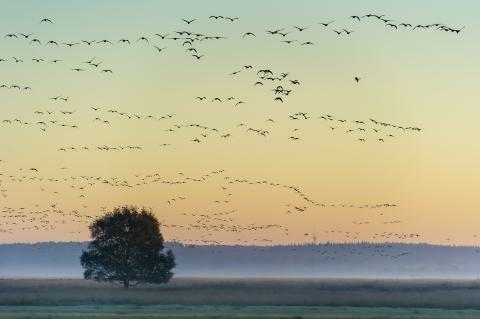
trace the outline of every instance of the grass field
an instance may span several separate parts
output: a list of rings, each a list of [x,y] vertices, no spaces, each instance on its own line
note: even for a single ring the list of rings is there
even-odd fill
[[[301,319],[313,318],[330,319],[355,319],[379,319],[383,318],[396,319],[418,318],[429,319],[480,319],[480,310],[453,310],[431,309],[402,308],[342,307],[305,307],[271,306],[267,307],[255,306],[234,307],[230,306],[127,306],[116,305],[112,306],[81,306],[13,307],[0,307],[0,319],[16,319],[25,318],[38,319],[51,318],[62,319],[73,318],[77,319],[92,318],[112,319],[123,318],[133,319],[138,318],[164,318],[181,319],[200,318],[205,319],[242,318],[269,319],[278,318]]]
[[[126,290],[119,286],[106,283],[98,283],[78,279],[0,280],[0,306],[67,306],[90,305],[169,305],[254,306],[343,306],[366,307],[411,307],[415,308],[480,309],[480,281],[474,280],[456,281],[434,280],[400,280],[340,279],[198,279],[176,278],[167,285],[141,286]]]
[[[289,318],[293,319],[310,318],[436,318],[480,318],[480,281],[474,280],[455,281],[433,280],[305,279],[199,279],[177,278],[167,285],[137,287],[126,290],[121,287],[105,283],[98,283],[76,279],[44,279],[0,280],[0,319],[37,318],[105,318],[265,318]]]

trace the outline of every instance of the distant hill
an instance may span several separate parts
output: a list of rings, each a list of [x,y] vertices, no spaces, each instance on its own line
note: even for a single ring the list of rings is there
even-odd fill
[[[370,244],[366,243],[346,244],[332,244],[277,246],[193,246],[174,243],[167,243],[176,255],[178,265],[175,269],[176,276],[195,277],[349,277],[404,278],[476,278],[480,276],[480,249],[476,247],[442,246],[423,244]],[[0,277],[6,278],[25,277],[82,277],[82,270],[79,263],[80,252],[88,245],[84,242],[50,242],[33,244],[0,244]]]

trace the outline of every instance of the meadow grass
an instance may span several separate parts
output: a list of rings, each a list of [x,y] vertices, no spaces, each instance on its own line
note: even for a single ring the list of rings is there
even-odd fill
[[[480,283],[475,280],[468,281],[402,280],[306,279],[200,279],[176,278],[167,285],[139,286],[126,290],[119,286],[106,283],[97,283],[80,279],[0,280],[0,306],[65,306],[108,305],[136,305],[140,306],[157,305],[171,305],[248,306],[328,306],[424,308],[463,309],[480,309]]]
[[[189,318],[214,319],[232,318],[241,319],[271,319],[275,318],[298,319],[311,319],[315,318],[322,319],[379,319],[383,318],[396,319],[418,318],[427,319],[480,319],[480,310],[458,310],[399,308],[345,307],[317,307],[273,306],[240,306],[236,307],[228,306],[140,306],[111,305],[107,306],[47,306],[43,307],[35,306],[0,306],[0,319],[18,319],[22,318],[41,319],[47,318],[64,319],[74,318],[79,319],[94,318],[111,319],[162,318],[185,319]]]

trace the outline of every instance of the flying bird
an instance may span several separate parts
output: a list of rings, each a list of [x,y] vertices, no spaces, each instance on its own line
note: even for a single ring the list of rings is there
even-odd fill
[[[298,30],[300,32],[304,31],[305,30],[309,28],[307,27],[302,27],[294,26],[294,28]]]
[[[188,20],[186,19],[182,19],[185,23],[190,24],[195,21],[197,20],[195,19]]]
[[[330,25],[330,24],[334,22],[334,20],[329,21],[331,22],[325,23],[320,22],[319,24],[320,24],[326,27]]]
[[[142,41],[146,41],[144,42],[149,43],[149,40],[145,37],[143,36],[139,38],[138,37],[137,42]]]
[[[27,34],[21,33],[17,33],[22,36],[26,39],[30,37],[32,34],[33,33]]]
[[[154,44],[154,48],[159,52],[161,52],[165,49],[167,48],[165,47],[161,48],[155,45]]]
[[[80,42],[82,42],[90,46],[91,45],[96,42],[94,41],[96,40],[87,41],[89,40],[83,40]]]
[[[41,45],[41,41],[38,39],[32,39],[29,44],[35,43],[39,43],[37,44]]]

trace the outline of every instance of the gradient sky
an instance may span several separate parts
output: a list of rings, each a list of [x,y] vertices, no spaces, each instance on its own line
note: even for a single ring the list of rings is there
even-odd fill
[[[3,4],[0,16],[2,33],[32,33],[43,45],[29,44],[29,40],[2,38],[0,54],[0,84],[31,86],[33,91],[1,90],[0,121],[17,118],[26,123],[53,120],[79,126],[78,130],[51,125],[44,133],[39,126],[0,123],[0,242],[18,242],[87,240],[89,216],[100,216],[105,209],[128,204],[151,208],[162,222],[166,239],[197,243],[212,241],[232,243],[283,243],[311,241],[315,232],[319,241],[398,241],[478,245],[480,166],[478,77],[480,49],[478,38],[480,3],[473,1],[261,1],[189,1],[124,2],[112,1],[16,1]],[[302,83],[294,88],[284,103],[274,102],[272,88],[279,83],[255,87],[258,69],[271,69],[274,73],[289,72],[287,79],[297,79]],[[393,30],[371,19],[356,22],[349,15],[384,14],[396,23],[428,24],[442,23],[453,28],[466,27],[458,34],[435,31]],[[172,33],[182,30],[225,36],[224,40],[195,42],[193,46],[205,57],[195,60],[178,41],[160,39],[155,33]],[[369,122],[370,118],[389,123],[423,128],[422,132],[403,132],[385,129],[376,134],[369,123],[366,132],[344,133],[348,129],[358,129],[355,120]],[[310,198],[327,206],[311,206],[288,188],[243,183],[227,184],[235,178],[297,186]],[[181,180],[209,175],[204,181],[175,185],[157,183],[141,184],[143,177],[156,174],[165,180]],[[45,46],[45,41],[69,42],[109,39],[116,45]],[[173,126],[193,123],[218,129],[219,133],[210,132],[201,143],[191,142],[204,131],[186,126],[168,133]],[[171,119],[159,120],[150,119],[132,120],[107,112],[110,108],[131,114],[160,116],[175,114]],[[221,224],[243,227],[274,224],[282,227],[237,232],[212,230]],[[142,150],[98,151],[94,147],[126,145],[142,146]],[[101,184],[101,180],[113,178],[140,186],[125,188]],[[342,207],[393,202],[398,207],[373,209]],[[247,102],[235,108],[233,102],[211,103],[212,97],[232,97]],[[283,38],[268,35],[265,31],[283,28],[292,33]],[[208,215],[209,230],[195,228],[201,214]],[[289,120],[289,114],[307,112],[311,119],[303,121]],[[374,235],[384,233],[421,235],[404,239]],[[89,146],[90,151],[61,152],[58,148]],[[239,17],[235,22],[207,19],[211,15]],[[318,117],[326,114],[348,121],[328,123]],[[245,130],[249,127],[270,131],[266,138]],[[93,58],[103,62],[97,70],[82,63]],[[213,215],[231,211],[226,221],[212,220]],[[356,32],[338,37],[332,30],[345,28]],[[92,186],[79,176],[102,177]],[[55,102],[49,98],[60,95],[69,97],[68,102]],[[235,75],[228,75],[248,64],[254,68]],[[131,39],[132,45],[116,44],[119,38]],[[306,207],[306,211],[289,213],[293,206]],[[246,31],[256,33],[256,38],[241,38]],[[136,42],[141,35],[149,38],[150,44]],[[110,121],[110,126],[93,121],[97,117]],[[54,24],[38,23],[44,17],[52,18]],[[55,111],[50,115],[35,115],[34,111]],[[112,69],[114,74],[100,74],[100,68]],[[294,25],[310,27],[303,32],[295,31]],[[335,20],[327,29],[317,23]],[[181,18],[197,18],[188,26]],[[208,96],[208,101],[198,102],[195,96]],[[279,40],[298,39],[291,46]],[[12,57],[24,59],[24,63],[12,63]],[[86,68],[85,73],[70,70],[75,67]],[[44,58],[46,62],[34,63],[31,58]],[[315,42],[313,46],[300,46],[305,41]],[[294,142],[287,138],[293,135],[302,138]],[[75,111],[72,115],[63,115],[59,111]],[[220,135],[229,133],[232,137],[224,140]],[[167,47],[158,53],[153,46]],[[383,134],[384,143],[379,142],[377,134]],[[47,62],[54,59],[63,60],[56,64]],[[358,84],[352,79],[356,76],[362,77]],[[102,107],[97,113],[90,107]]]

